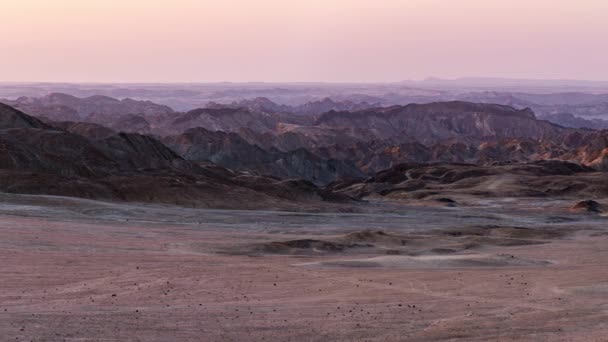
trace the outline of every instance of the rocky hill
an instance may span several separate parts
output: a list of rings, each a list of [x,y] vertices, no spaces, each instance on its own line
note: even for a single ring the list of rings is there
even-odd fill
[[[323,201],[349,201],[348,196],[330,195],[310,182],[289,181],[237,172],[211,164],[196,163],[186,160],[153,137],[132,133],[116,133],[98,125],[75,123],[60,123],[53,127],[6,105],[0,105],[0,191],[20,193],[59,195],[100,199],[151,202],[222,208],[254,208],[304,210],[315,205],[330,205]]]
[[[391,168],[377,173],[365,180],[351,180],[332,183],[328,187],[331,191],[361,199],[379,198],[397,201],[409,201],[431,205],[447,205],[451,206],[466,205],[467,201],[473,197],[608,197],[608,180],[603,173],[596,172],[590,168],[563,161],[537,161],[539,162],[483,166],[471,164],[441,163],[411,163],[395,165]]]
[[[267,150],[248,142],[237,133],[231,132],[211,131],[200,127],[191,129],[179,135],[165,137],[162,141],[186,159],[193,161],[209,161],[228,168],[251,171],[255,173],[271,175],[280,178],[295,178],[306,179],[319,184],[325,184],[341,177],[360,177],[364,174],[353,165],[347,162],[320,158],[304,148],[299,148],[288,152],[284,152],[273,148]]]

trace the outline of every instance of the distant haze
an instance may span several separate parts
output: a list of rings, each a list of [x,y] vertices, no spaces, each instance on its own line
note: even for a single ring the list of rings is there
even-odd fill
[[[487,76],[517,78],[608,80],[608,0],[309,0],[303,1],[265,0],[3,0],[0,9],[0,81],[109,82],[168,82],[267,81],[388,82],[432,76],[446,78]]]

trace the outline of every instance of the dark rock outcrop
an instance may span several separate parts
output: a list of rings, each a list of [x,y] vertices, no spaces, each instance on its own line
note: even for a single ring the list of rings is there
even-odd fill
[[[585,200],[579,202],[572,207],[571,210],[579,212],[601,213],[604,212],[604,206],[597,202],[593,200]]]
[[[341,161],[323,159],[302,148],[288,152],[283,152],[276,149],[265,150],[256,145],[252,145],[235,133],[229,133],[217,131],[213,132],[203,128],[193,128],[180,135],[163,138],[163,142],[176,151],[187,160],[196,161],[209,161],[225,167],[237,170],[247,170],[259,174],[266,174],[281,178],[300,178],[307,179],[319,184],[324,184],[344,176],[362,176],[363,174],[352,165]]]

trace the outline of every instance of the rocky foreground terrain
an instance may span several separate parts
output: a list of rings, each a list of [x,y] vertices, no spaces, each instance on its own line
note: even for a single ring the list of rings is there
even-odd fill
[[[88,341],[111,340],[134,341],[445,341],[606,341],[608,315],[607,234],[604,214],[605,201],[590,203],[556,199],[462,196],[454,203],[446,199],[398,204],[384,200],[370,201],[363,212],[338,214],[210,210],[161,205],[122,204],[56,197],[3,194],[0,203],[0,272],[0,330],[5,341]]]

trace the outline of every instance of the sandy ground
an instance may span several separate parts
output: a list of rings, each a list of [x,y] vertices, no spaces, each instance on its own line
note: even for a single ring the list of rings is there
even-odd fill
[[[572,201],[520,199],[488,200],[464,207],[370,205],[370,212],[357,214],[320,214],[203,210],[146,205],[129,205],[39,196],[0,195],[0,341],[576,341],[608,341],[608,219],[602,216],[567,212]],[[384,232],[342,250],[292,249],[264,252],[270,242],[313,240],[334,242],[344,247],[349,233],[370,230]],[[493,228],[491,234],[482,238],[470,232],[474,227]],[[378,212],[377,208],[391,208],[391,213]]]

